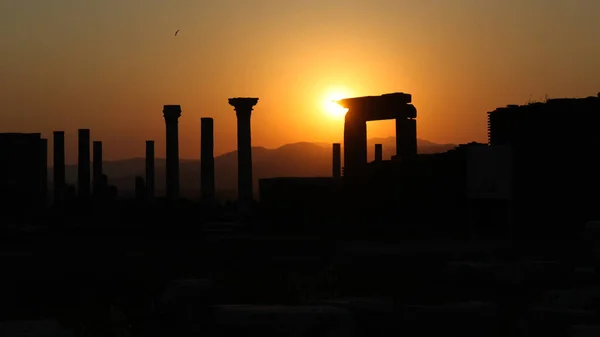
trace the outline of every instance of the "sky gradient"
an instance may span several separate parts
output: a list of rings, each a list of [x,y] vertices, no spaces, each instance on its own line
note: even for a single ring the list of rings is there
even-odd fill
[[[161,107],[165,104],[181,104],[183,112],[180,121],[180,158],[199,158],[200,117],[215,118],[215,155],[236,149],[235,113],[226,99],[245,95],[260,98],[252,117],[253,145],[273,148],[290,142],[307,141],[331,142],[342,141],[343,119],[326,113],[325,101],[335,95],[359,96],[398,92],[411,93],[418,112],[418,137],[440,143],[487,142],[486,112],[508,104],[521,104],[546,97],[584,97],[600,92],[600,20],[600,1],[594,0],[363,0],[311,0],[295,1],[273,0],[125,0],[0,0],[0,100],[3,112],[0,116],[0,132],[40,132],[51,141],[53,129],[66,131],[67,162],[75,163],[77,128],[91,128],[92,140],[103,140],[105,160],[144,156],[144,140],[156,139],[157,157],[164,157],[165,130]],[[369,137],[393,136],[394,122],[368,123]]]

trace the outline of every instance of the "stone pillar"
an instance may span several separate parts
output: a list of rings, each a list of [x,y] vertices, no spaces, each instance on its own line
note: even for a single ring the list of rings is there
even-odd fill
[[[78,196],[84,198],[90,197],[91,191],[91,179],[90,160],[91,162],[90,153],[90,129],[79,129],[78,132]]]
[[[155,195],[155,157],[154,148],[155,148],[153,140],[147,140],[146,143],[145,173],[147,198],[151,201]]]
[[[53,182],[54,204],[58,205],[62,204],[64,200],[65,186],[65,152],[64,131],[54,131],[53,136]]]
[[[399,159],[404,161],[414,159],[417,155],[417,144],[416,123],[416,119],[406,118],[396,118],[396,141],[397,155]]]
[[[242,203],[247,205],[251,203],[253,199],[253,186],[252,165],[251,142],[251,115],[253,108],[258,103],[258,98],[229,98],[229,104],[235,108],[237,119],[238,165],[238,200]]]
[[[215,193],[215,179],[214,156],[214,122],[213,118],[201,118],[201,198],[203,202],[210,203],[214,203]]]
[[[168,200],[177,200],[179,197],[179,186],[180,182],[179,175],[179,159],[178,136],[178,121],[182,111],[180,105],[164,105],[163,111],[166,127],[166,192]]]
[[[48,163],[47,159],[48,155],[48,140],[43,138],[40,141],[40,163],[41,185],[41,196],[42,206],[46,207],[47,203],[48,181],[48,168],[47,170]]]
[[[375,144],[375,156],[374,161],[377,162],[381,162],[382,160],[382,144]]]
[[[367,162],[367,130],[366,121],[358,119],[354,119],[347,113],[345,121],[344,132],[344,176],[354,177],[361,175]]]
[[[93,148],[93,177],[92,182],[94,189],[94,194],[98,193],[97,189],[99,188],[102,174],[103,174],[103,156],[102,141],[93,141],[92,150]]]
[[[341,144],[339,143],[334,143],[332,148],[333,152],[332,157],[332,176],[335,178],[340,178],[341,176]]]

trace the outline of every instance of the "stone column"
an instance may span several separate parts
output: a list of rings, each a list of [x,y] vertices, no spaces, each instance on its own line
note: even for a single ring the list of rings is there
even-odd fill
[[[91,162],[90,153],[90,129],[79,129],[78,132],[78,196],[84,198],[90,197],[91,191],[91,179],[90,160]]]
[[[403,161],[411,160],[417,157],[417,134],[416,125],[417,109],[411,104],[407,104],[402,107],[399,115],[396,119],[396,144],[397,152],[396,154],[399,159]]]
[[[253,108],[258,103],[258,98],[229,98],[229,104],[235,108],[237,119],[238,165],[238,200],[247,205],[251,203],[253,199],[253,186],[252,165],[251,142],[251,115]]]
[[[154,148],[155,148],[153,140],[147,140],[146,143],[145,171],[146,187],[147,199],[152,200],[155,195],[155,157]]]
[[[166,189],[167,198],[173,201],[179,198],[179,187],[180,182],[179,175],[179,160],[178,137],[178,121],[182,111],[180,105],[164,105],[163,111],[166,127]]]
[[[334,143],[332,148],[333,152],[332,157],[332,176],[335,178],[340,178],[341,176],[341,144],[339,143]]]
[[[98,191],[99,186],[103,172],[103,156],[102,141],[93,141],[93,177],[92,182],[94,189],[94,193],[95,195]]]
[[[210,204],[214,202],[215,194],[215,179],[214,156],[214,122],[213,118],[201,118],[201,197],[202,201]]]
[[[344,176],[353,177],[360,176],[363,174],[367,160],[367,130],[366,121],[359,119],[354,119],[347,113],[345,120],[344,131]]]
[[[65,185],[65,152],[64,131],[54,131],[53,136],[53,182],[54,204],[59,205],[64,201]]]

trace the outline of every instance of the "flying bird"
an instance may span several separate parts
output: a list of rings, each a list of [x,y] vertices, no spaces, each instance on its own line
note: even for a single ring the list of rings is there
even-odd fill
[[[179,31],[180,30],[177,30],[174,35],[177,36]]]

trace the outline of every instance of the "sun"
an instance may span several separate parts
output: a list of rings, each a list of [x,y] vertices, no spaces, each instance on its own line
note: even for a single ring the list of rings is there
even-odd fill
[[[348,109],[344,108],[335,102],[335,101],[349,97],[350,96],[340,91],[336,92],[331,92],[325,95],[323,101],[323,109],[326,114],[330,117],[336,119],[344,117]]]

